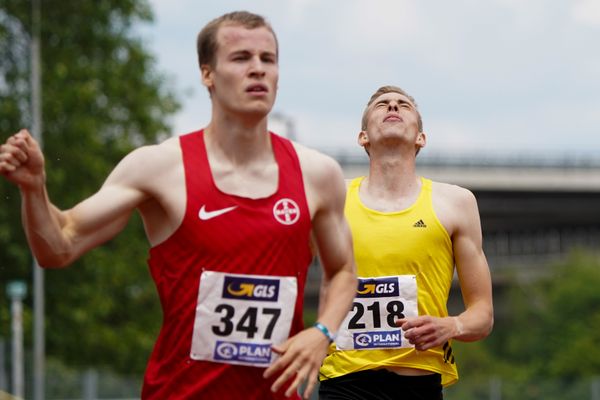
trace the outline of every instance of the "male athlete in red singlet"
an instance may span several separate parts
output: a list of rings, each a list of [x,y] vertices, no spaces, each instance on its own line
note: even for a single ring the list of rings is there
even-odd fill
[[[212,103],[211,122],[202,130],[133,151],[117,165],[98,192],[69,210],[61,211],[49,201],[45,184],[44,157],[37,143],[25,129],[10,137],[0,148],[0,174],[20,188],[23,204],[23,220],[29,243],[40,265],[47,267],[65,267],[89,250],[109,240],[123,229],[135,209],[141,213],[150,245],[150,270],[156,283],[164,313],[164,323],[149,362],[142,391],[142,399],[275,399],[297,396],[298,387],[306,381],[305,399],[310,396],[332,335],[350,308],[356,285],[350,234],[343,215],[345,189],[340,167],[330,158],[267,131],[267,117],[275,101],[278,78],[278,48],[274,32],[262,17],[246,12],[234,12],[213,20],[198,35],[198,52],[203,83],[208,89]],[[301,317],[306,270],[313,256],[309,243],[312,239],[320,255],[329,293],[336,293],[321,305],[317,325],[303,330]]]

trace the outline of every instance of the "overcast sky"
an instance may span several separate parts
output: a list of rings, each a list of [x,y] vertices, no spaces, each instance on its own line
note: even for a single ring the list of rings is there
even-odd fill
[[[200,82],[195,47],[196,34],[210,20],[226,12],[243,9],[264,15],[275,29],[280,45],[280,77],[278,97],[274,109],[294,122],[298,141],[325,151],[359,151],[356,141],[362,112],[370,95],[381,85],[390,84],[402,87],[415,97],[423,117],[428,140],[424,154],[434,155],[494,157],[512,155],[543,157],[550,155],[589,156],[600,152],[600,0],[393,0],[263,0],[245,1],[149,0],[155,12],[155,23],[141,30],[153,54],[157,56],[159,69],[168,75],[183,101],[183,108],[173,121],[175,133],[185,133],[207,125],[211,113],[207,92]]]

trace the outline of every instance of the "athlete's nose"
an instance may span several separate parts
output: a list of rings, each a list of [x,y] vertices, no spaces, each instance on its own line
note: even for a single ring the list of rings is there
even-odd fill
[[[265,76],[266,71],[265,70],[263,61],[258,57],[253,57],[250,64],[250,72],[249,72],[251,76],[256,76],[261,77]]]
[[[390,101],[392,102],[388,103],[388,111],[396,111],[396,113],[399,109],[398,103],[394,101]]]

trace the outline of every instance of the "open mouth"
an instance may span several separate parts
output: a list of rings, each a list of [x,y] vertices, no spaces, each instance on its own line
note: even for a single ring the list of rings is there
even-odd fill
[[[265,85],[259,84],[249,86],[246,90],[246,92],[251,93],[267,93],[268,91],[267,87]]]

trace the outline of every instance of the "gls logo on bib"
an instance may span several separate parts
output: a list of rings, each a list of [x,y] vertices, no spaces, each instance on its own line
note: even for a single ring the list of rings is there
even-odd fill
[[[398,280],[395,278],[379,278],[359,279],[356,298],[369,298],[382,297],[399,296],[399,291]]]
[[[273,279],[260,279],[247,277],[225,276],[224,280],[222,296],[224,298],[244,300],[252,300],[276,302],[278,301],[279,293],[279,280]]]

